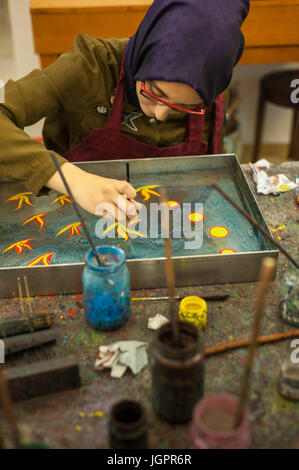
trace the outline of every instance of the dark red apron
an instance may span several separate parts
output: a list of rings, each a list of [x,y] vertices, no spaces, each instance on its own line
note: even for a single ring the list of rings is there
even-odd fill
[[[142,143],[127,135],[121,132],[122,109],[125,85],[123,68],[122,66],[110,115],[107,121],[105,128],[94,128],[86,138],[80,143],[65,153],[64,157],[71,162],[75,162],[143,158],[203,155],[207,152],[208,142],[201,142],[204,123],[204,116],[189,115],[188,122],[188,132],[185,141],[178,145],[169,147],[158,147]],[[213,144],[213,153],[217,154],[221,153],[222,141],[222,130],[224,119],[224,95],[223,93],[214,100],[214,128],[212,144]]]

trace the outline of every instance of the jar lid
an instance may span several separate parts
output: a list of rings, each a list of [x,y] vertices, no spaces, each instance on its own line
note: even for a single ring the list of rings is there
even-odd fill
[[[206,328],[207,316],[207,305],[204,299],[200,297],[196,296],[188,296],[184,298],[180,301],[179,312],[179,316],[181,320],[185,320],[189,322],[194,323],[197,327],[202,328]]]

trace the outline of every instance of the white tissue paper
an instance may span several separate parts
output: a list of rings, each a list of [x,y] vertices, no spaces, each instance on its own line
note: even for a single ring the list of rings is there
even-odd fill
[[[148,343],[133,340],[131,341],[121,341],[108,345],[100,346],[98,350],[98,355],[94,367],[99,370],[106,368],[111,368],[111,377],[117,378],[121,378],[128,368],[129,367],[134,374],[139,373],[148,363],[148,359],[146,349]]]
[[[292,189],[295,189],[298,185],[295,183],[289,180],[287,176],[283,174],[277,174],[279,175],[271,176],[270,178],[271,182],[275,185],[276,189],[280,192],[286,192]]]
[[[160,314],[157,314],[157,315],[148,319],[148,321],[147,325],[149,329],[156,330],[162,326],[164,324],[168,323],[169,321],[166,317]]]
[[[268,194],[279,195],[280,193],[271,181],[269,177],[266,172],[270,168],[270,164],[267,160],[263,159],[253,164],[250,163],[250,167],[253,173],[253,179],[257,186],[257,194]]]
[[[257,194],[269,194],[278,195],[282,192],[286,192],[297,187],[297,184],[289,180],[287,176],[283,174],[274,175],[269,177],[266,172],[270,167],[270,163],[266,159],[262,159],[254,164],[249,163],[253,173],[253,178],[257,186]]]

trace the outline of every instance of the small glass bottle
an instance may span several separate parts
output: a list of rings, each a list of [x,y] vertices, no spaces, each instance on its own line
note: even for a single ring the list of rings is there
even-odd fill
[[[152,354],[153,358],[152,369],[152,393],[153,407],[158,416],[164,420],[170,422],[184,422],[190,420],[192,416],[192,411],[195,404],[203,395],[204,389],[204,364],[203,360],[204,350],[202,342],[200,341],[198,328],[194,325],[185,321],[178,321],[179,332],[181,343],[177,345],[173,343],[172,327],[170,323],[166,324],[159,328],[156,337],[152,346]]]
[[[122,400],[113,406],[110,413],[109,422],[109,445],[110,449],[144,449],[148,448],[148,434],[145,410],[139,403],[131,400]]]
[[[190,436],[193,447],[197,449],[245,449],[249,448],[250,444],[249,410],[245,407],[243,418],[239,426],[234,427],[238,405],[238,398],[231,395],[222,395],[220,396],[210,397],[202,399],[195,407],[193,413],[193,419],[190,425]]]
[[[124,325],[128,318],[130,313],[130,275],[126,263],[124,251],[114,246],[99,246],[96,251],[104,258],[104,262],[100,267],[95,259],[92,249],[87,253],[82,278],[83,284],[84,302],[86,318],[93,327],[102,331],[114,330]]]

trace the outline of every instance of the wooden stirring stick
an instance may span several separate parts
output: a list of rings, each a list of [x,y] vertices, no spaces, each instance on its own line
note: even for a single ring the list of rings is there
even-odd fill
[[[14,442],[14,447],[18,449],[21,448],[21,443],[18,429],[16,416],[14,410],[6,380],[5,379],[3,370],[3,366],[4,365],[0,364],[0,396],[3,406],[3,410],[7,420],[11,426],[13,442]]]
[[[26,291],[27,302],[29,306],[30,313],[32,313],[32,309],[31,302],[30,294],[27,280],[27,276],[24,276],[25,289]]]
[[[271,257],[265,257],[262,261],[262,265],[260,273],[259,284],[257,294],[255,309],[255,316],[250,345],[245,368],[245,372],[241,388],[240,398],[236,415],[235,424],[235,429],[239,426],[242,420],[244,413],[244,409],[248,398],[248,394],[250,379],[254,357],[256,349],[258,343],[257,340],[265,304],[265,296],[271,279],[276,267],[276,261]]]
[[[18,286],[19,298],[21,305],[21,310],[23,314],[24,312],[23,297],[22,293],[22,289],[20,277],[18,277],[17,280]]]
[[[225,343],[219,343],[213,346],[206,347],[204,353],[206,357],[218,354],[236,349],[242,348],[250,346],[251,342],[252,341],[248,338],[232,341]],[[299,338],[299,329],[294,329],[296,330],[291,330],[287,331],[263,336],[259,336],[257,339],[257,343],[261,345],[278,341],[291,338]]]
[[[171,322],[174,341],[176,345],[180,345],[180,337],[178,324],[178,320],[176,312],[175,291],[175,279],[174,268],[171,250],[171,243],[169,233],[169,212],[167,204],[167,194],[165,188],[161,188],[160,192],[161,198],[163,205],[163,210],[162,225],[164,233],[164,248],[165,252],[166,262],[165,268],[169,299],[169,310]]]

